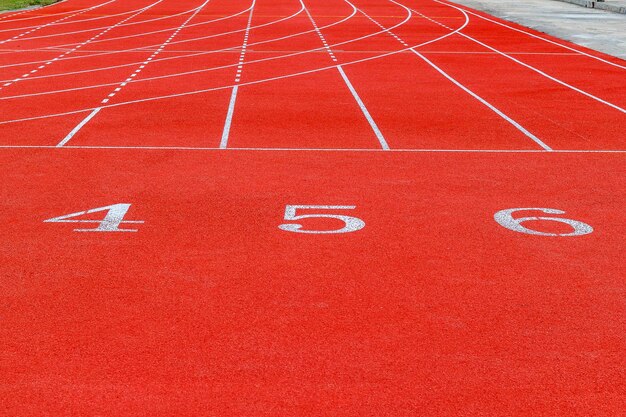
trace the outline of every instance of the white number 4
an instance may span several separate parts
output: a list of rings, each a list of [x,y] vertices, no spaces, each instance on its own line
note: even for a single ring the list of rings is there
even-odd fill
[[[120,229],[119,226],[124,223],[140,224],[145,222],[141,221],[123,220],[129,209],[132,204],[125,204],[121,203],[103,207],[96,208],[85,211],[74,213],[52,218],[44,221],[51,223],[96,223],[99,225],[95,228],[87,229],[73,229],[77,232],[137,232],[137,229]],[[105,216],[102,220],[76,219],[76,217],[84,216],[89,214],[107,211]]]
[[[334,206],[312,205],[287,205],[285,211],[284,220],[289,221],[294,221],[315,218],[325,218],[341,220],[346,224],[343,228],[334,230],[303,230],[302,224],[291,223],[278,226],[281,230],[298,233],[323,234],[344,233],[355,232],[365,227],[365,222],[358,218],[350,216],[335,214],[314,214],[296,215],[297,210],[309,210],[313,209],[320,210],[353,210],[357,206]]]

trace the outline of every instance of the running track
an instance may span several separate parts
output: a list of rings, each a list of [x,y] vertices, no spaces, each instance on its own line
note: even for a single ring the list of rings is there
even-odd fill
[[[0,15],[0,326],[1,415],[256,416],[495,416],[518,415],[616,416],[626,408],[625,208],[626,198],[626,62],[533,31],[442,0],[65,0],[49,7]]]

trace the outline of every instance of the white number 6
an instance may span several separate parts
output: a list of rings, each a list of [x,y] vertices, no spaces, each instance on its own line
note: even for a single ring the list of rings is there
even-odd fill
[[[301,224],[282,224],[278,226],[281,230],[298,233],[322,234],[343,233],[355,232],[365,227],[365,222],[358,218],[349,216],[332,214],[317,214],[295,215],[298,209],[338,210],[353,210],[357,206],[333,206],[311,205],[287,205],[285,211],[284,220],[293,221],[311,218],[328,218],[341,220],[346,224],[343,228],[335,230],[303,230]]]
[[[580,236],[592,233],[594,228],[583,222],[566,218],[556,217],[529,217],[513,218],[512,214],[518,211],[539,211],[548,214],[566,214],[561,210],[545,208],[516,208],[498,211],[494,216],[495,221],[506,228],[516,232],[534,235],[547,236]],[[537,221],[535,220],[554,221],[564,223],[572,227],[574,232],[561,234],[541,232],[524,227],[521,223],[528,221]]]

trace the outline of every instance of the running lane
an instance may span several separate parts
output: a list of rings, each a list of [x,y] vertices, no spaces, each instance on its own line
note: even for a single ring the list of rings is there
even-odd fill
[[[326,27],[360,27],[353,9],[343,2],[333,0],[334,7],[322,22],[318,22],[309,9],[313,1],[286,0],[275,2],[265,0],[259,3],[260,10],[256,22],[263,24],[271,10],[285,10],[285,16],[292,10],[300,11],[297,15],[274,25],[252,30],[250,37],[250,51],[247,55],[242,77],[244,84],[240,89],[234,109],[229,141],[221,146],[248,148],[356,148],[379,149],[386,147],[386,142],[376,126],[372,126],[358,94],[341,68],[335,67],[340,63],[323,34]]]

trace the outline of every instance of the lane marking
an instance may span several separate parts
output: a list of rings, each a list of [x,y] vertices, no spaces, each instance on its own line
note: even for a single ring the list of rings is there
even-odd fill
[[[52,47],[48,48],[0,49],[0,54],[32,52],[66,51],[70,49],[64,48],[57,48]],[[185,53],[208,53],[212,52],[239,53],[235,46],[226,50],[172,49],[163,52],[172,54]],[[505,51],[510,55],[535,55],[558,56],[578,56],[573,52],[555,52]],[[429,54],[448,54],[452,55],[457,54],[482,55],[497,55],[497,53],[488,51],[422,51],[422,53]],[[143,48],[140,51],[136,50],[114,50],[96,49],[82,50],[81,53],[86,54],[97,54],[102,52],[113,53],[124,53],[126,52],[133,53],[150,51],[150,48]],[[369,50],[363,49],[354,51],[339,49],[333,49],[333,53],[352,53],[356,54],[363,53],[380,53],[389,52],[389,50]],[[275,49],[269,50],[248,48],[248,52],[267,53],[283,52],[288,53],[301,51],[302,50],[284,49]],[[24,66],[31,63],[23,63]],[[99,67],[102,69],[111,67]],[[325,51],[315,51],[320,53]],[[133,65],[132,64],[123,64],[125,65]],[[329,26],[321,26],[324,28]]]
[[[399,42],[406,47],[430,66],[451,82],[484,105],[510,124],[541,147],[546,151],[552,151],[554,150],[536,136],[530,132],[513,119],[500,110],[483,98],[459,82],[431,61],[411,47],[403,40],[391,31],[385,28],[385,27],[362,10],[358,9],[361,13]],[[429,18],[416,11],[417,14],[433,22],[452,30],[452,29]],[[410,13],[411,9],[393,0],[390,1],[404,8]],[[466,15],[466,21],[463,28],[469,23],[469,16]],[[459,29],[458,34],[462,34]]]
[[[100,107],[95,109],[84,119],[60,142],[55,146],[58,147],[62,147],[69,142],[80,129],[89,122],[92,118],[96,116],[102,108]]]
[[[486,106],[531,139],[545,150],[549,152],[554,150],[546,144],[540,139],[522,126],[517,122],[481,97],[460,83],[417,51],[412,50],[415,54],[436,70],[443,76]]]
[[[170,99],[233,88],[233,85],[219,87],[200,89],[181,93],[158,96],[126,101],[102,106],[104,108],[110,108],[166,99]],[[24,118],[0,121],[0,125],[65,116],[82,113],[93,110],[93,108],[87,108],[71,111],[35,116]],[[306,75],[336,68],[336,65],[329,66],[265,79],[243,83],[240,85],[253,85],[288,78]],[[356,64],[369,61],[383,58],[400,53],[409,52],[411,48],[406,48],[348,62],[342,64],[343,66]],[[463,25],[453,32],[448,33],[431,40],[411,46],[416,48],[433,43],[448,37],[461,30]],[[380,31],[354,39],[339,43],[334,45],[341,45],[368,38],[384,32]],[[410,16],[398,24],[391,27],[390,30],[403,25],[409,20]],[[292,54],[292,56],[310,52],[311,51],[305,51]],[[249,61],[248,63],[271,60],[272,58],[255,61]],[[200,71],[193,71],[193,73],[208,71],[207,69]],[[313,51],[319,50],[324,48],[317,48]],[[166,76],[152,78],[166,78]]]
[[[182,25],[180,25],[172,34],[152,55],[123,82],[112,92],[107,97],[101,101],[101,104],[105,104],[109,102],[112,97],[113,97],[135,77],[149,64],[151,60],[163,50],[179,33],[185,26],[190,21],[210,2],[210,0],[206,0]],[[57,147],[62,147],[68,143],[95,115],[99,113],[103,106],[97,108],[71,131],[62,141],[57,144]]]
[[[42,65],[28,73],[24,74],[17,78],[3,84],[0,88],[1,90],[34,74],[55,62],[76,51],[95,40],[129,20],[135,17],[163,1],[164,0],[159,0],[142,9],[136,13],[112,26],[109,26],[108,28],[89,39],[53,59],[48,60]],[[30,78],[34,79],[35,77]]]
[[[232,90],[228,108],[225,122],[222,134],[219,149],[226,149],[228,146],[228,142],[234,111],[239,85],[235,85]]]
[[[62,32],[49,34],[48,35],[34,36],[27,39],[29,40],[35,40],[48,38],[59,37],[83,33],[92,32],[106,28],[108,26],[103,26],[99,27],[82,30]],[[96,20],[107,19],[134,13],[143,8],[139,8],[121,13],[106,15],[102,15],[98,17],[61,23],[58,24],[58,26],[87,22]],[[122,26],[130,26],[151,23],[156,21],[165,20],[190,13],[197,9],[197,7],[175,14],[151,19],[147,19],[139,22],[130,23]],[[60,49],[60,46],[48,46],[44,49]],[[167,32],[173,28],[159,30],[159,32]],[[62,46],[70,46],[74,44],[62,44]],[[0,30],[0,32],[6,31],[8,30]],[[146,35],[144,33],[140,36]]]
[[[118,0],[111,0],[102,4],[91,7],[67,16],[63,18],[35,27],[27,31],[20,34],[4,40],[0,41],[0,45],[6,43],[19,39],[27,35],[44,28],[48,27],[86,12],[92,10],[102,7],[110,3],[117,1]],[[27,40],[30,38],[26,38],[23,40]],[[17,30],[22,30],[18,28]]]
[[[43,9],[58,5],[69,0],[61,0],[54,3],[39,7],[35,8],[31,8],[20,11],[13,13],[8,13],[0,18],[0,20],[4,20],[11,17],[24,14],[30,12],[39,11]],[[10,20],[7,22],[18,22],[26,20],[30,20],[39,18],[62,15],[72,13],[72,11],[67,11],[69,12],[64,12],[53,14],[40,15],[19,19]],[[0,23],[6,23],[5,21]]]
[[[352,84],[343,70],[341,66],[337,66],[337,68],[354,98],[367,120],[375,134],[383,150],[391,150],[386,140],[363,102],[354,88]]]
[[[71,60],[82,59],[99,56],[110,55],[125,52],[144,52],[151,51],[161,44],[154,44],[123,50],[115,50],[87,56],[79,56],[67,58],[64,60]],[[143,32],[139,34],[123,36],[108,39],[105,41],[122,40],[138,37],[143,37],[149,35],[166,32],[170,32],[176,28],[176,26],[151,32]],[[249,6],[248,8],[231,15],[208,21],[186,26],[189,28],[193,26],[208,25],[217,22],[234,18],[250,10]],[[224,36],[244,30],[243,29],[235,31],[219,33],[219,34],[187,39],[183,42],[190,42],[215,37]],[[69,44],[58,45],[41,48],[42,51],[59,49],[63,50],[76,44],[74,42]],[[45,61],[32,61],[30,62],[11,64],[0,66],[0,69],[17,66],[34,64],[38,64]],[[179,14],[185,14],[198,9],[195,8]],[[270,22],[257,27],[268,26],[275,22]],[[281,19],[282,20],[288,19],[293,16]],[[98,43],[103,41],[93,42]]]
[[[390,148],[387,142],[379,128],[351,82],[341,66],[342,65],[337,65],[336,67],[344,82],[358,105],[373,131],[378,140],[380,145],[383,150],[389,150]],[[337,59],[318,26],[306,7],[303,1],[301,0],[305,12],[313,26],[325,49],[333,62],[338,62]],[[353,12],[357,10],[352,4]]]
[[[122,36],[115,38],[93,42],[97,44],[103,42],[119,40],[125,40],[133,38],[139,38],[161,33],[166,33],[173,30],[177,27],[175,26],[148,32],[143,32],[131,35]],[[204,22],[188,25],[187,28],[194,28],[198,26],[208,25],[215,22],[232,19],[250,10],[250,7],[249,7],[234,14],[225,16]],[[182,41],[172,42],[172,44],[184,43],[213,37],[226,35],[229,32],[225,32],[215,35],[210,35],[186,40]],[[140,47],[134,49],[138,50],[159,46],[157,44]],[[73,44],[61,44],[54,47],[63,47],[70,46]],[[197,11],[199,8],[195,8],[181,14],[185,14],[191,11]],[[180,14],[172,15],[172,17],[177,16]]]
[[[554,150],[548,153],[543,150],[519,149],[424,149],[418,148],[414,149],[398,148],[387,150],[376,148],[255,148],[229,147],[227,151],[279,152],[359,152],[382,153],[478,153],[509,153],[513,154],[520,153],[541,154],[545,155],[562,154],[626,154],[626,150],[604,150],[600,149],[592,150]],[[39,149],[88,150],[135,150],[158,151],[224,151],[224,149],[217,147],[193,147],[171,146],[131,146],[73,145],[60,147],[52,145],[0,145],[0,150]]]
[[[496,24],[507,28],[514,31],[522,33],[527,35],[569,50],[574,52],[605,63],[622,69],[626,69],[626,66],[621,65],[607,60],[602,58],[571,47],[551,40],[524,30],[516,28],[506,24],[480,15],[470,10],[460,8],[445,2],[433,0],[444,5],[462,10],[479,18]]]
[[[254,9],[257,0],[253,0],[249,16],[244,34],[244,37],[237,65],[237,71],[235,77],[235,84],[232,90],[225,121],[220,142],[220,149],[226,149],[228,146],[229,137],[234,113],[239,85],[241,81],[242,73],[248,41]]]
[[[464,33],[460,32],[458,34],[500,55],[541,75],[546,78],[583,95],[617,110],[623,113],[626,113],[626,109],[598,97],[552,76],[537,68],[503,52],[480,41]],[[432,0],[434,1],[456,9],[467,16],[464,10],[437,0]],[[388,0],[403,7],[407,7],[394,0]],[[422,14],[412,9],[409,10],[412,10],[421,15]]]
[[[181,93],[129,101],[124,103],[105,106],[103,107],[110,107],[141,102],[177,97],[232,88],[232,85],[203,89]],[[336,67],[336,65],[316,69],[245,83],[240,85],[251,85],[280,79],[293,77],[327,70]],[[6,97],[0,97],[0,100],[4,100],[18,98],[42,95],[115,85],[116,83],[105,84],[40,93],[27,94],[23,95]],[[229,65],[179,73],[142,79],[136,82],[182,76],[226,68],[237,64],[229,64]],[[80,113],[91,110],[92,108],[33,117],[4,121],[0,121],[0,125],[4,124],[66,115]],[[247,64],[267,61],[295,56],[323,50],[323,48],[316,48],[312,50],[295,52],[296,53],[275,57],[271,57],[253,61],[248,61]],[[393,51],[388,53],[349,62],[343,64],[344,66],[381,58],[399,53],[408,51],[408,49]],[[380,31],[332,45],[342,45],[379,35],[385,31]],[[311,33],[315,30],[312,30],[292,35],[285,36],[281,38],[258,42],[255,44],[267,43],[302,35],[306,33]],[[418,45],[415,47],[428,44],[444,38],[453,34],[449,33],[433,40],[428,41]],[[411,18],[408,15],[403,21],[392,27],[392,29],[403,25]],[[357,10],[354,10],[352,14],[343,20],[346,21],[353,17]],[[329,27],[343,22],[339,21],[327,26]],[[252,29],[257,28],[265,25],[250,28]],[[280,20],[285,20],[292,17],[290,17]],[[242,31],[238,30],[231,33]],[[233,49],[229,48],[222,51]]]
[[[74,25],[78,23],[82,23],[87,22],[104,19],[130,14],[140,9],[136,9],[125,12],[108,15],[101,15],[98,17],[93,17],[85,19],[81,19],[68,22],[58,23],[57,26],[60,27],[66,25]],[[39,39],[43,37],[52,36],[60,36],[72,34],[77,33],[83,33],[91,31],[95,31],[106,28],[106,26],[84,30],[73,32],[62,32],[57,34],[51,35],[45,35],[41,37],[32,37],[28,39]],[[0,29],[0,33],[13,31],[21,29],[25,30],[36,27],[39,25],[34,25],[32,26],[24,26],[19,28],[7,29]]]
[[[109,86],[116,85],[116,83],[107,83],[105,84],[91,85],[60,90],[51,90],[43,92],[33,93],[4,97],[0,97],[0,100],[4,100],[11,99],[76,91]],[[220,66],[206,68],[190,71],[146,78],[135,81],[142,82],[165,78],[181,76],[229,68],[239,64],[229,64]],[[154,62],[160,62],[223,52],[231,53],[235,52],[240,53],[240,46],[235,46],[220,50],[209,51],[186,55],[158,59]],[[136,65],[143,62],[132,63],[115,66],[79,71],[69,72],[33,78],[38,79],[50,77],[60,77],[68,75],[87,73]],[[299,51],[284,55],[244,62],[244,65],[286,58],[307,53],[325,52],[320,47],[313,50]],[[252,44],[248,44],[248,46],[274,42],[315,32],[312,30],[262,41]],[[324,27],[331,27],[342,23],[353,17],[356,11],[351,14],[340,21],[330,24]],[[265,24],[250,28],[253,29],[275,24],[279,23],[279,20]],[[280,20],[287,20],[300,13],[302,9],[295,14]],[[245,29],[230,32],[231,34]],[[76,58],[67,58],[67,60],[72,59]],[[91,56],[100,56],[96,54]],[[248,47],[247,51],[251,51]]]

